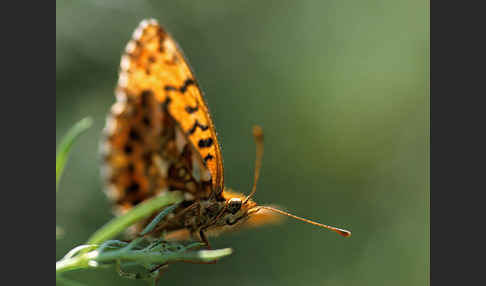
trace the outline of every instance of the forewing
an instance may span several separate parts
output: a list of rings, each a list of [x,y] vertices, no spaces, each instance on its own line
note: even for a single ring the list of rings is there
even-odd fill
[[[207,197],[214,193],[221,194],[223,179],[223,169],[221,155],[214,128],[205,103],[191,71],[176,43],[154,20],[144,20],[137,28],[122,57],[119,81],[116,91],[117,101],[111,108],[103,134],[101,148],[103,160],[103,176],[106,182],[108,195],[116,202],[118,209],[126,210],[144,200],[167,190],[184,190],[188,200]]]
[[[171,36],[160,27],[155,20],[144,20],[135,31],[132,40],[128,43],[125,54],[122,56],[119,88],[127,94],[134,95],[149,91],[153,94],[158,101],[166,104],[168,112],[177,122],[210,171],[213,188],[218,193],[222,191],[223,183],[223,166],[221,153],[213,123],[211,119],[201,91],[191,70],[185,59],[181,50]]]

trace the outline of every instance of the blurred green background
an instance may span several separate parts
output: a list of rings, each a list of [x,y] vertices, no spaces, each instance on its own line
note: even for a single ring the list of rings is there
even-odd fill
[[[56,243],[56,259],[60,258],[71,248],[86,241],[89,236],[112,217],[108,202],[101,190],[97,148],[106,113],[114,101],[114,90],[121,52],[140,20],[154,17],[169,30],[184,50],[204,92],[218,132],[224,158],[226,185],[245,193],[249,192],[253,181],[254,145],[251,130],[253,124],[261,124],[265,133],[265,151],[262,174],[256,198],[257,202],[278,204],[298,215],[352,230],[353,237],[345,239],[333,233],[290,219],[283,224],[229,234],[212,240],[213,248],[233,247],[234,254],[213,265],[175,264],[163,275],[161,285],[429,285],[429,241],[429,1],[349,0],[317,1],[146,1],[84,0],[86,1],[56,1],[56,143],[76,121],[86,116],[94,117],[95,125],[76,142],[56,196],[56,224],[64,228],[67,235]],[[99,271],[79,271],[65,276],[90,285],[146,285],[141,281],[121,279],[113,269]]]

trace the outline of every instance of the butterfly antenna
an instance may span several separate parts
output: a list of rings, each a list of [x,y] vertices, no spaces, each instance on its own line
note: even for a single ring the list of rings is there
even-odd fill
[[[319,223],[300,217],[294,215],[275,208],[268,206],[259,206],[258,209],[266,209],[283,215],[288,216],[293,218],[313,225],[333,231],[339,234],[344,237],[348,237],[351,236],[351,232],[347,230],[341,229],[331,226],[326,225]]]
[[[264,140],[262,127],[258,126],[254,126],[253,129],[253,135],[255,140],[256,146],[256,159],[255,163],[254,182],[252,189],[250,193],[246,198],[243,203],[244,204],[245,203],[255,194],[256,190],[257,183],[259,179],[262,160],[264,148],[263,141]]]

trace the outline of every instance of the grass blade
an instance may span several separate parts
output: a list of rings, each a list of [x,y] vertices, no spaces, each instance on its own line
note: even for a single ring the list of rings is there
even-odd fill
[[[85,131],[92,125],[93,121],[90,117],[86,117],[75,124],[62,139],[57,151],[56,158],[56,191],[57,193],[59,183],[61,176],[69,155],[72,146],[75,140]]]
[[[86,244],[100,244],[106,240],[111,239],[123,231],[128,227],[138,221],[148,217],[155,212],[166,206],[178,203],[183,200],[183,195],[179,192],[171,191],[157,197],[153,198],[138,205],[125,214],[117,217],[112,220],[92,235]]]

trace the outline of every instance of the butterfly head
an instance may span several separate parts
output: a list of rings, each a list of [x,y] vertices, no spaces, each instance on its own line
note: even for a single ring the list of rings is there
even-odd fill
[[[237,193],[225,188],[223,195],[225,200],[223,205],[215,218],[211,221],[210,225],[207,229],[209,236],[214,236],[223,232],[236,230],[242,227],[249,227],[258,226],[266,224],[278,222],[282,220],[282,216],[264,209],[255,202],[249,199],[244,194]]]
[[[219,221],[226,226],[236,226],[246,221],[249,217],[249,216],[257,205],[254,201],[250,200],[245,200],[245,196],[241,194],[232,192],[232,191],[225,189],[224,193],[225,201],[224,210],[222,215]]]

